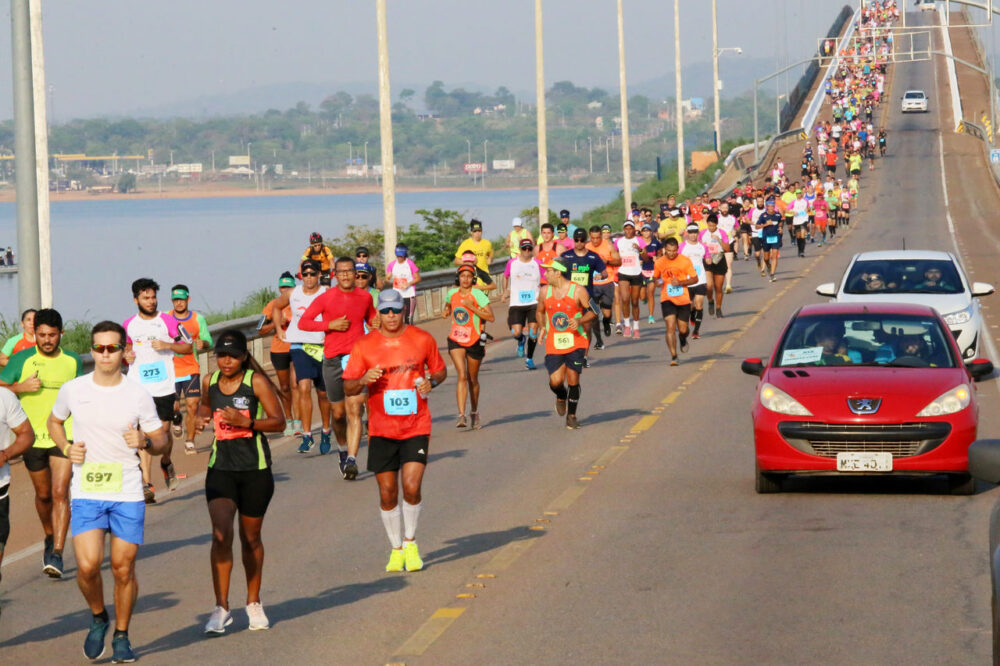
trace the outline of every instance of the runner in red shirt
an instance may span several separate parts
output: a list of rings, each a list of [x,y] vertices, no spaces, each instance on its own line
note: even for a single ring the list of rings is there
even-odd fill
[[[446,366],[431,335],[415,326],[405,324],[403,319],[404,299],[395,289],[386,289],[379,294],[380,328],[362,337],[354,346],[343,374],[345,392],[349,396],[359,396],[364,388],[368,388],[369,433],[368,470],[374,473],[379,487],[382,522],[393,549],[385,571],[418,571],[423,565],[414,537],[421,507],[421,484],[427,461],[431,428],[431,416],[427,400],[427,395],[447,377]],[[403,490],[402,512],[398,504],[398,487],[401,475]]]
[[[322,368],[326,394],[331,406],[332,426],[337,441],[341,472],[346,480],[354,480],[358,472],[356,460],[361,438],[361,409],[364,399],[362,395],[346,399],[342,375],[355,342],[364,334],[364,323],[372,324],[376,315],[371,294],[366,290],[355,288],[356,272],[354,260],[347,257],[339,257],[334,264],[337,285],[316,297],[307,308],[298,325],[305,331],[324,331],[324,357]],[[320,447],[321,456],[329,453],[329,444],[325,440]]]

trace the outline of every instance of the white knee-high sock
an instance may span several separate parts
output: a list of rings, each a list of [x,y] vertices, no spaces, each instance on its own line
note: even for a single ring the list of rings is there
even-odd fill
[[[406,540],[410,541],[414,540],[422,503],[418,503],[414,505],[409,504],[404,500],[402,504],[402,508],[404,531],[404,536]]]
[[[382,522],[391,545],[394,549],[402,548],[401,531],[402,513],[398,505],[390,511],[380,510]]]

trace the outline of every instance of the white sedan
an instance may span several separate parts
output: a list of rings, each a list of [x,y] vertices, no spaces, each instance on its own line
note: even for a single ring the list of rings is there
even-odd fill
[[[912,111],[928,112],[928,98],[925,92],[921,90],[908,90],[903,95],[901,107],[901,112],[904,113]]]
[[[951,253],[935,251],[902,250],[855,253],[842,278],[839,287],[832,282],[819,285],[816,290],[819,295],[833,298],[838,302],[890,302],[928,305],[935,308],[942,316],[956,339],[965,361],[978,357],[982,326],[981,306],[978,297],[993,294],[994,288],[991,284],[978,282],[970,284],[959,263]]]

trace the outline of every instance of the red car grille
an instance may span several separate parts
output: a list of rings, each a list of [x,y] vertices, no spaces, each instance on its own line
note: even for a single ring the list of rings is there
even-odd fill
[[[934,422],[891,424],[835,424],[804,422],[783,422],[778,425],[779,434],[792,446],[808,454],[834,458],[839,452],[890,452],[895,458],[924,454],[939,446],[951,432],[950,423]]]

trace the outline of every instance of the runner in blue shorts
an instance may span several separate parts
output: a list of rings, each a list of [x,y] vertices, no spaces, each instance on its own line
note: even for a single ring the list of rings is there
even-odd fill
[[[775,203],[772,198],[766,201],[766,208],[764,213],[760,215],[755,226],[761,233],[761,238],[763,255],[762,259],[764,264],[769,270],[770,282],[776,282],[775,276],[780,249],[782,242],[782,229],[783,219],[780,213],[775,211]]]

